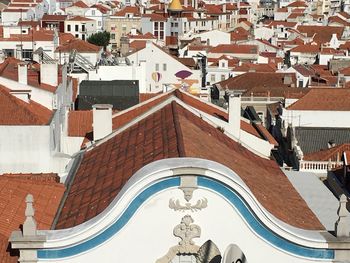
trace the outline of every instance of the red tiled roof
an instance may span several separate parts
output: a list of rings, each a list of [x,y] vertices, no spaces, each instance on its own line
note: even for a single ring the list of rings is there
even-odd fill
[[[293,2],[286,6],[289,7],[308,7],[308,5],[303,1],[297,1]]]
[[[273,215],[291,225],[308,229],[323,229],[323,227],[274,161],[259,157],[225,135],[220,131],[173,101],[137,123],[98,146],[86,152],[74,178],[68,195],[58,219],[56,229],[72,227],[91,219],[103,211],[111,202],[134,173],[145,165],[157,160],[174,157],[196,157],[216,161],[228,167],[234,171],[241,177],[264,207]]]
[[[148,32],[145,34],[132,35],[130,34],[128,35],[129,39],[140,39],[145,40],[143,39],[148,39],[153,40],[151,39],[156,39],[156,37],[152,34],[149,32]]]
[[[27,103],[21,100],[10,94],[9,89],[1,85],[0,86],[0,113],[1,111],[0,120],[0,125],[48,125],[51,119],[53,112],[41,105],[31,100]]]
[[[73,6],[83,8],[88,8],[88,6],[82,1],[78,1],[76,2],[71,6]]]
[[[25,42],[40,41],[53,41],[54,34],[53,30],[44,29],[40,28],[38,31],[35,27],[27,32],[29,33],[27,34],[11,34],[10,37],[4,38],[3,35],[3,27],[0,27],[0,42],[5,41],[20,41]]]
[[[107,7],[101,4],[96,4],[90,7],[95,8],[101,12],[101,13],[106,14],[110,11],[110,8]]]
[[[287,73],[289,74],[281,73],[274,73],[266,72],[262,73],[258,72],[247,72],[247,73],[225,80],[216,84],[217,85],[224,89],[236,90],[240,90],[244,91],[249,97],[251,92],[255,91],[253,96],[258,96],[259,93],[264,94],[265,97],[268,91],[271,97],[283,97],[288,92],[297,92],[302,91],[302,89],[296,88],[292,88],[291,85],[292,84],[296,85],[296,78],[294,73]],[[286,76],[290,77],[292,83],[288,84],[284,84]]]
[[[210,49],[209,52],[210,53],[226,53],[245,54],[257,54],[258,52],[258,47],[255,45],[245,45],[227,44],[222,44],[220,45],[219,45]]]
[[[350,76],[350,67],[348,67],[341,69],[339,72],[339,73],[344,75],[345,76]]]
[[[2,209],[0,216],[0,262],[5,263],[14,263],[18,262],[18,253],[16,250],[8,249],[8,240],[12,232],[12,231],[19,230],[25,219],[25,199],[28,194],[32,194],[34,198],[35,215],[35,219],[38,225],[38,229],[50,229],[52,223],[64,192],[64,185],[59,183],[56,176],[52,174],[19,174],[17,175],[9,174],[0,175],[0,205]]]
[[[319,43],[319,44],[328,43],[331,39],[333,34],[336,34],[339,40],[342,36],[344,29],[344,27],[326,26],[320,26],[304,25],[300,25],[296,28],[299,32],[307,35],[307,37],[313,37],[313,41]]]
[[[297,101],[288,107],[288,110],[298,110],[331,111],[350,111],[350,88],[311,88],[310,91]]]
[[[153,13],[151,14],[143,14],[142,17],[149,17],[151,21],[166,21],[167,19],[163,14],[159,14]]]
[[[350,14],[346,12],[338,12],[338,14],[347,19],[350,19]]]
[[[295,22],[279,21],[275,20],[277,21],[272,21],[266,26],[271,27],[275,27],[275,28],[279,26],[280,26],[288,28],[293,28],[298,24]]]
[[[345,26],[350,26],[350,23],[342,19],[338,16],[333,16],[328,18],[328,22],[329,24],[331,23],[335,23]]]
[[[268,64],[258,64],[248,63],[244,63],[240,66],[237,66],[231,71],[236,72],[247,72],[251,71],[258,72],[276,72],[276,69],[272,67]]]
[[[16,81],[18,81],[18,63],[21,62],[21,61],[12,57],[8,57],[1,65],[0,63],[0,76]],[[40,78],[40,71],[36,68],[38,64],[32,64],[32,66],[28,68],[28,75],[27,79],[28,85],[42,89],[53,93],[56,91],[57,87],[42,83],[41,84],[39,80]],[[60,74],[57,79],[60,80]]]
[[[329,161],[329,159],[332,161],[340,161],[342,155],[344,151],[350,151],[350,143],[342,143],[344,144],[337,145],[333,147],[327,149],[323,149],[319,151],[306,154],[303,159],[303,160],[314,161]]]
[[[298,46],[297,46],[291,49],[290,52],[309,53],[318,53],[320,50],[320,46],[318,45],[300,45]]]
[[[79,16],[75,16],[66,20],[69,21],[96,21],[96,20],[85,17]]]
[[[93,118],[92,111],[90,110],[86,110],[88,111],[70,111],[68,115],[68,136],[77,137],[85,137],[87,133],[91,132],[93,128],[92,126]]]
[[[54,15],[44,14],[41,20],[42,21],[65,21],[67,17],[67,15]]]
[[[24,21],[20,21],[16,24],[19,26],[28,26],[33,28],[39,26],[40,26],[40,21],[28,21],[22,20]]]
[[[61,45],[71,40],[75,39],[75,37],[70,33],[61,33],[60,31],[59,36],[59,44]]]
[[[129,48],[133,51],[138,51],[144,49],[146,46],[147,41],[145,40],[135,40],[131,42],[130,43]]]
[[[141,15],[139,8],[136,6],[127,6],[125,7],[121,10],[115,13],[113,16],[125,17],[127,13],[128,14],[132,14],[137,17],[140,17]]]
[[[74,38],[62,44],[56,48],[55,52],[59,52],[68,53],[72,51],[73,50],[77,50],[77,52],[84,53],[97,53],[101,51],[102,47],[97,46],[86,41],[75,38]]]

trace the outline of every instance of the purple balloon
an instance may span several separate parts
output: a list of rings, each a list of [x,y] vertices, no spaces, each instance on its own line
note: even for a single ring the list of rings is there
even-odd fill
[[[186,70],[182,70],[178,72],[174,75],[179,78],[184,79],[192,75],[192,72]]]

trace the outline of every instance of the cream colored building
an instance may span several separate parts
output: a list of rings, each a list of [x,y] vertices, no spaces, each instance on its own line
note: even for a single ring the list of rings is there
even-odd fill
[[[123,9],[117,12],[113,15],[106,19],[106,31],[110,32],[110,46],[113,51],[120,47],[120,39],[121,37],[130,33],[132,29],[141,30],[141,16],[140,12],[138,8],[133,6],[128,6]]]

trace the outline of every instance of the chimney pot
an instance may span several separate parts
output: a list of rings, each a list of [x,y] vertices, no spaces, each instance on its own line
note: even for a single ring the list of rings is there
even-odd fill
[[[56,87],[58,84],[58,65],[57,63],[51,64],[46,64],[42,63],[41,65],[40,63],[40,83],[42,83]]]
[[[112,133],[112,111],[113,105],[109,104],[96,104],[92,106],[93,110],[93,139],[94,141],[99,140],[103,138]]]
[[[27,85],[27,74],[28,76],[27,70],[28,72],[27,68],[27,64],[23,62],[19,62],[21,63],[18,63],[18,82],[22,84]]]
[[[241,114],[241,99],[240,95],[236,95],[231,94],[229,97],[229,112],[228,110],[229,116],[229,132],[235,137],[239,139],[240,135]]]

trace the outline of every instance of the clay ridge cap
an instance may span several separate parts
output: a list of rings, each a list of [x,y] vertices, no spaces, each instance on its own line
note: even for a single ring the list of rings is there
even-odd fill
[[[171,104],[173,119],[175,130],[177,142],[177,146],[179,157],[186,157],[184,143],[183,136],[180,123],[179,118],[177,107],[177,103],[174,101],[172,101]]]

